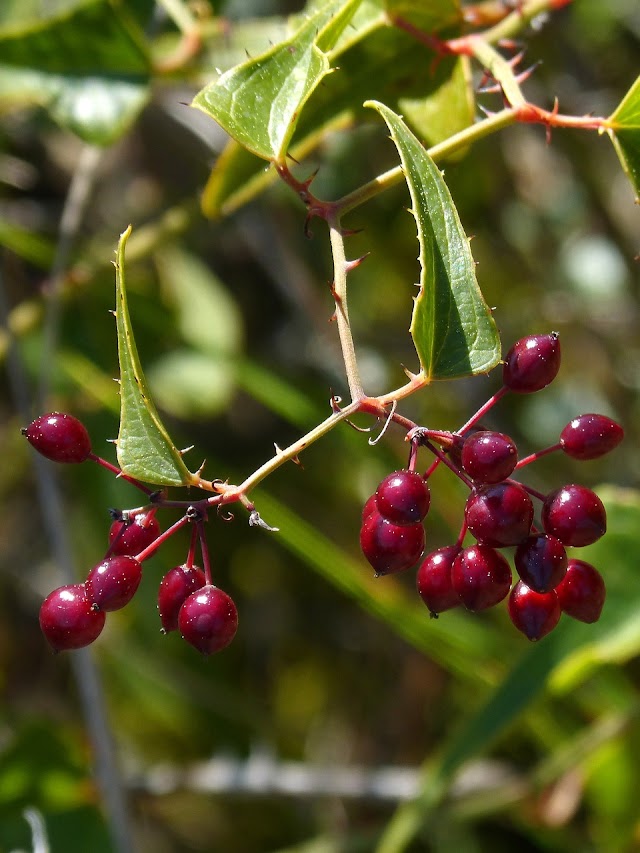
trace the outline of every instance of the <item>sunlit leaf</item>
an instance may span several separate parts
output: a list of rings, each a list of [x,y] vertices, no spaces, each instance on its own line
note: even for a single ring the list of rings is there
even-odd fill
[[[632,184],[637,196],[636,200],[640,202],[640,75],[615,111],[609,118],[610,134],[622,165]]]
[[[67,8],[67,3],[51,17],[33,19],[0,29],[0,109],[23,108],[30,105],[44,107],[58,123],[88,142],[101,145],[110,144],[126,131],[147,100],[149,90],[150,64],[142,38],[136,24],[121,5],[102,0],[86,0]]]
[[[128,310],[125,279],[125,245],[131,231],[130,226],[121,236],[118,248],[116,270],[116,316],[121,397],[120,426],[117,442],[117,456],[121,468],[126,474],[155,485],[188,485],[192,480],[192,476],[183,462],[181,454],[169,437],[149,394],[137,351]]]
[[[266,53],[227,72],[200,92],[193,101],[193,105],[211,116],[234,138],[249,150],[266,160],[283,160],[303,106],[315,88],[331,70],[327,54],[355,12],[361,0],[330,0],[303,24],[293,37],[277,45]]]
[[[500,344],[496,325],[478,287],[472,255],[454,203],[440,171],[424,148],[399,117],[383,104],[370,102],[370,106],[378,110],[389,126],[392,138],[398,148],[413,204],[412,212],[417,224],[420,247],[420,289],[414,304],[411,332],[423,372],[428,379],[447,379],[491,370],[500,360]]]

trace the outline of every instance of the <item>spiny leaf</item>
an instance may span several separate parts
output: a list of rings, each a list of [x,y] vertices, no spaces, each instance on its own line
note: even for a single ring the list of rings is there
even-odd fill
[[[636,201],[640,204],[640,75],[615,111],[609,118],[610,135],[622,165],[632,184],[636,193]]]
[[[381,103],[371,101],[366,104],[377,110],[386,121],[399,152],[412,200],[412,212],[417,224],[420,247],[420,291],[415,300],[410,330],[419,357],[422,370],[428,379],[447,379],[490,371],[500,360],[500,343],[497,328],[477,283],[474,264],[469,245],[452,198],[439,170],[420,142],[393,111]]]
[[[134,338],[128,309],[125,280],[125,246],[132,229],[130,225],[120,238],[117,254],[116,275],[116,318],[119,362],[120,368],[120,427],[117,442],[117,457],[123,472],[145,482],[156,485],[189,485],[194,477],[184,464],[181,454],[169,437],[149,394],[140,362]]]
[[[351,19],[361,0],[329,0],[299,28],[293,37],[273,47],[270,51],[227,72],[196,95],[192,105],[211,116],[234,138],[250,151],[264,159],[281,161],[285,156],[303,105],[320,82],[331,70],[327,54]]]

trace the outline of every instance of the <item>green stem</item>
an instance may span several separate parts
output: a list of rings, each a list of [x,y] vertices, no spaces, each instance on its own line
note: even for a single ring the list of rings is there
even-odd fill
[[[510,108],[506,108],[457,133],[428,149],[428,153],[436,162],[450,156],[476,142],[484,137],[512,124],[517,120],[516,111]],[[402,168],[398,166],[377,177],[336,201],[334,205],[340,216],[344,215],[394,185],[404,181],[404,175]]]
[[[364,397],[364,392],[358,366],[348,313],[347,292],[347,275],[349,267],[345,254],[344,243],[339,214],[334,214],[327,220],[329,229],[334,268],[334,281],[332,290],[336,308],[336,319],[338,331],[349,389],[352,401],[356,401]]]
[[[159,4],[163,7],[167,14],[183,34],[188,35],[198,30],[199,26],[197,21],[188,6],[180,0],[158,0]]]

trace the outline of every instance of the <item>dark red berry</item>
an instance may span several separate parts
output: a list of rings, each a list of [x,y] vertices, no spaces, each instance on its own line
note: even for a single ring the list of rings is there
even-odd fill
[[[556,332],[545,335],[529,336],[521,339],[514,344],[507,354],[503,368],[503,383],[512,391],[519,393],[532,393],[542,389],[551,383],[557,374],[560,366],[561,354],[559,336]]]
[[[137,556],[156,540],[162,530],[153,511],[137,513],[133,519],[117,520],[112,523],[109,533],[109,551],[111,555],[120,555]]]
[[[112,611],[120,609],[130,602],[137,590],[142,577],[142,564],[131,556],[123,555],[106,558],[91,570],[85,583],[88,598],[98,608],[105,611]]]
[[[462,468],[475,482],[489,484],[497,483],[508,478],[516,467],[517,461],[517,449],[515,444],[509,436],[501,433],[490,431],[479,431],[469,436],[465,441],[462,448],[461,458]]]
[[[368,498],[363,507],[362,514],[362,521],[366,520],[366,519],[372,512],[377,511],[376,497],[374,493]]]
[[[516,545],[526,539],[530,532],[534,514],[532,501],[524,488],[520,484],[504,482],[484,487],[470,495],[465,506],[465,519],[469,530],[478,541],[493,547],[500,547]]]
[[[232,599],[220,589],[212,585],[207,585],[189,595],[180,608],[178,620],[180,632],[184,639],[202,653],[209,655],[226,647],[233,639],[237,631],[238,617],[236,607]]]
[[[476,544],[461,551],[455,559],[452,568],[452,585],[463,604],[469,611],[479,611],[493,606],[505,598],[510,589],[512,577],[510,567],[505,557],[493,548],[483,544]]]
[[[593,543],[606,533],[606,510],[600,498],[591,490],[581,485],[569,484],[549,494],[544,502],[542,510],[542,520],[545,531],[558,539],[566,546],[582,547]]]
[[[363,553],[374,569],[377,576],[398,572],[410,568],[420,559],[425,546],[425,537],[423,525],[419,523],[411,525],[397,525],[385,519],[376,511],[370,514],[363,523],[360,535],[360,542]]]
[[[401,470],[388,475],[379,485],[375,494],[377,510],[385,519],[399,525],[411,525],[422,521],[427,514],[430,504],[430,494],[428,486],[424,479],[419,473],[406,470]]]
[[[416,580],[418,593],[432,614],[435,615],[460,605],[460,600],[452,582],[452,565],[461,550],[459,546],[452,545],[441,548],[427,555],[419,567]]]
[[[522,581],[532,590],[538,593],[545,593],[556,588],[561,581],[565,574],[568,562],[566,551],[561,541],[552,536],[543,534],[536,534],[529,537],[517,547],[514,558],[515,566]]]
[[[165,574],[160,583],[158,594],[158,608],[163,631],[169,632],[178,629],[178,617],[181,606],[189,595],[205,586],[206,582],[204,572],[196,566],[191,567],[181,565],[173,568]]]
[[[86,460],[91,452],[91,442],[85,426],[77,419],[69,414],[53,412],[38,417],[27,427],[23,429],[22,433],[36,450],[44,456],[56,462],[63,463],[80,463]]]
[[[606,416],[599,414],[585,414],[571,420],[563,429],[560,436],[560,444],[563,451],[572,458],[586,460],[597,458],[613,450],[624,439],[624,430],[619,424]]]
[[[596,622],[600,617],[606,597],[606,590],[604,581],[600,573],[589,563],[576,559],[570,559],[564,579],[556,589],[561,609],[574,619],[587,623]]]
[[[561,616],[561,609],[556,592],[539,593],[531,589],[520,580],[512,590],[508,600],[508,610],[510,618],[515,627],[524,634],[530,641],[537,641],[555,628]]]
[[[84,584],[75,584],[60,587],[49,594],[41,606],[39,617],[41,629],[47,640],[55,651],[75,649],[89,645],[100,635],[105,623],[105,613],[94,608],[92,602],[88,597]]]

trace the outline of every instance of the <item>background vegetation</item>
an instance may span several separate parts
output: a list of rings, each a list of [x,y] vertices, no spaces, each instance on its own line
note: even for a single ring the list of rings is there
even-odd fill
[[[249,530],[240,512],[235,523],[209,522],[215,574],[239,605],[240,631],[231,647],[205,660],[175,635],[161,636],[154,598],[160,576],[183,559],[187,543],[178,536],[149,562],[135,602],[114,617],[90,654],[52,656],[39,632],[37,614],[43,595],[63,581],[50,536],[63,527],[79,579],[101,557],[110,520],[106,509],[137,504],[135,491],[92,465],[60,472],[64,517],[51,521],[20,427],[42,410],[68,410],[86,422],[97,451],[111,459],[118,426],[117,361],[113,318],[113,253],[120,233],[133,222],[128,279],[130,306],[140,352],[158,403],[179,446],[196,445],[189,462],[207,458],[207,474],[239,480],[325,415],[330,393],[344,393],[344,376],[331,313],[329,248],[322,222],[303,233],[304,209],[289,188],[277,184],[228,217],[210,222],[199,213],[199,198],[224,141],[213,122],[185,105],[220,65],[237,61],[240,47],[255,53],[284,31],[284,15],[299,5],[254,1],[202,4],[211,18],[203,52],[184,68],[170,68],[179,37],[166,11],[142,0],[126,4],[164,69],[150,73],[131,43],[127,67],[139,85],[123,93],[129,107],[87,143],[74,132],[55,65],[82,51],[83,30],[70,42],[46,42],[35,99],[13,35],[29,30],[43,9],[33,3],[6,2],[0,11],[0,271],[3,296],[2,465],[0,469],[0,851],[32,848],[32,832],[22,810],[37,809],[53,851],[339,851],[630,850],[638,848],[640,595],[637,578],[640,519],[638,431],[638,211],[609,140],[589,132],[557,130],[548,146],[542,127],[516,126],[479,143],[446,169],[446,178],[472,244],[480,283],[499,325],[505,350],[518,336],[559,330],[564,362],[555,384],[537,396],[503,401],[489,421],[532,451],[552,442],[571,415],[604,412],[625,424],[627,442],[610,457],[581,466],[553,455],[534,467],[541,490],[576,480],[596,488],[608,507],[610,532],[585,555],[604,573],[610,597],[597,626],[565,625],[534,647],[514,632],[503,607],[479,616],[455,612],[430,621],[409,575],[374,581],[357,548],[361,506],[383,475],[405,463],[406,444],[392,432],[375,447],[343,425],[265,483],[254,496],[261,513],[280,533]],[[398,186],[354,213],[347,224],[363,231],[348,242],[351,255],[373,253],[350,279],[354,330],[367,386],[374,394],[398,385],[416,357],[407,330],[417,271],[415,230],[405,189]],[[525,88],[530,99],[550,108],[556,94],[565,113],[610,115],[636,77],[640,22],[634,2],[579,0],[527,35],[527,61],[543,61]],[[372,115],[370,124],[328,136],[309,167],[321,166],[314,192],[334,198],[397,163],[395,150]],[[498,375],[435,385],[409,400],[406,412],[431,427],[456,428],[500,384]],[[464,496],[447,472],[436,472],[427,539],[434,549],[457,536]],[[104,747],[120,767],[129,815],[128,823],[93,747],[86,707],[105,710],[114,744]],[[90,659],[97,665],[104,694],[88,698]],[[52,17],[68,14],[77,4],[58,0],[46,10]],[[94,2],[83,7],[108,17],[111,4]],[[94,81],[88,71],[74,75],[73,86]],[[215,14],[229,21],[221,35]],[[60,327],[44,318],[59,311]]]

